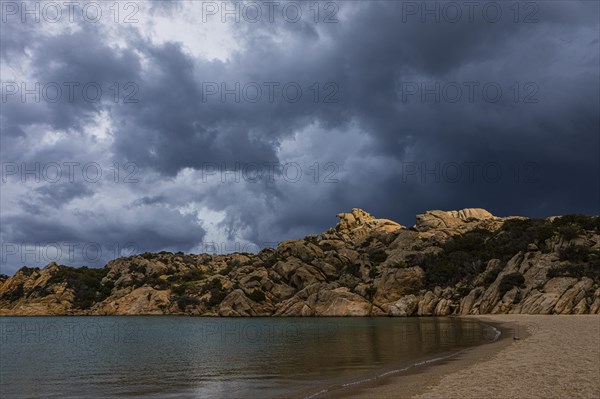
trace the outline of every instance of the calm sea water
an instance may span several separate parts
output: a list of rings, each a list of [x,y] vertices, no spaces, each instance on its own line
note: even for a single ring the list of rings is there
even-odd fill
[[[495,330],[476,321],[446,318],[201,318],[159,316],[155,317],[0,317],[0,393],[3,398],[99,398],[122,397],[189,398],[298,398],[308,397],[324,390],[342,389],[356,381],[399,370],[421,361],[493,340],[495,336]]]

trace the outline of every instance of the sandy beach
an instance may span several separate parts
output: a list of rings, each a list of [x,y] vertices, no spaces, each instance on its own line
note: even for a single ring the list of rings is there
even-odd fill
[[[344,395],[344,398],[364,399],[381,398],[443,399],[468,398],[600,398],[600,317],[596,315],[490,315],[476,318],[501,328],[504,336],[496,342],[467,350],[447,360],[432,365],[414,368],[410,373],[370,383]]]

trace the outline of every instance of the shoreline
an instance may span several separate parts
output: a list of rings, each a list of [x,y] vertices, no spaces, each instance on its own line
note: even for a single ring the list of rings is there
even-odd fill
[[[399,362],[394,366],[373,369],[367,375],[329,379],[323,383],[321,379],[305,380],[310,384],[304,389],[289,393],[289,398],[306,399],[341,398],[366,399],[377,398],[412,399],[507,398],[545,398],[561,399],[600,397],[600,315],[533,315],[505,314],[499,315],[456,316],[450,317],[486,326],[487,339],[475,346],[459,347],[414,358],[410,363]],[[493,330],[502,332],[492,342]],[[388,339],[395,340],[399,336],[393,335]]]
[[[505,315],[463,316],[468,319],[475,319],[499,329],[503,333],[496,341],[465,349],[440,361],[413,367],[400,374],[375,379],[327,396],[320,396],[316,398],[351,399],[389,398],[400,399],[423,399],[442,398],[447,399],[493,397],[506,398],[583,398],[600,397],[600,381],[597,377],[600,373],[600,318],[596,315],[516,315]]]
[[[485,346],[485,353],[492,351],[498,351],[508,344],[503,341],[512,342],[513,330],[502,323],[494,321],[481,320],[477,318],[479,322],[496,331],[497,335],[492,341],[483,343],[479,345],[448,352],[439,353],[431,357],[425,357],[415,363],[399,368],[385,371],[381,370],[377,373],[355,381],[347,382],[307,395],[298,396],[299,399],[345,399],[349,398],[364,399],[376,397],[380,394],[387,391],[387,387],[395,385],[397,381],[401,381],[403,394],[407,394],[411,396],[388,396],[395,398],[410,398],[414,394],[419,393],[424,384],[441,371],[445,370],[445,366],[454,364],[468,359],[470,352],[475,351]],[[449,316],[464,319],[472,319],[471,317],[455,316]],[[394,395],[398,394],[397,390],[393,388]]]

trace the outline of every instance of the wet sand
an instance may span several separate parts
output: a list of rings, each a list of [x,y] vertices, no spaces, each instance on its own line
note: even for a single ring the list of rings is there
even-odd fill
[[[507,398],[600,398],[600,315],[489,315],[485,316],[470,316],[493,325],[502,331],[502,337],[496,342],[465,350],[445,360],[422,366],[415,367],[408,372],[393,377],[380,379],[337,393],[335,398],[371,399],[376,398],[412,399]]]

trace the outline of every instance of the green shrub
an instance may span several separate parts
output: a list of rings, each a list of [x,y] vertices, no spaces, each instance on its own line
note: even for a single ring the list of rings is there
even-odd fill
[[[270,255],[263,263],[263,266],[268,269],[272,268],[278,261],[279,260],[277,254],[272,254],[274,255]]]
[[[37,286],[31,290],[27,295],[28,298],[42,298],[47,296],[51,294],[51,292],[45,287],[39,286]]]
[[[197,269],[192,269],[188,271],[182,276],[182,280],[189,281],[195,281],[204,279],[205,277],[204,273]]]
[[[28,267],[24,266],[17,271],[17,273],[21,273],[25,276],[29,277],[30,276],[35,272],[39,271],[40,269],[36,267]]]
[[[365,289],[366,293],[368,299],[372,299],[374,296],[377,290],[377,288],[373,286],[371,286]]]
[[[186,290],[186,286],[183,284],[179,284],[181,285],[174,286],[171,290],[172,293],[176,295],[182,295],[184,294]]]
[[[496,234],[493,235],[486,243],[485,249],[488,259],[499,259],[503,261],[507,261],[520,251],[527,251],[528,245],[533,243],[539,245],[543,249],[545,241],[554,234],[552,227],[547,221],[536,219],[527,219],[523,220],[517,219],[512,219],[506,221]]]
[[[362,242],[361,247],[365,248],[369,246],[376,240],[374,236],[369,236]]]
[[[10,301],[15,301],[20,299],[24,296],[24,292],[23,283],[17,285],[13,290],[4,292],[0,298],[0,299]]]
[[[382,263],[386,260],[388,256],[384,249],[375,249],[369,252],[369,258],[370,262],[374,264],[378,264]]]
[[[503,268],[502,266],[498,266],[489,272],[486,276],[483,281],[484,286],[488,286],[495,282],[499,274],[502,270]]]
[[[203,289],[206,290],[217,289],[221,290],[223,289],[221,280],[217,278],[215,278],[211,280],[206,284],[204,285]]]
[[[211,289],[210,292],[211,296],[207,303],[210,307],[215,306],[221,303],[225,298],[228,294],[227,292],[219,290],[220,289]]]
[[[394,262],[391,264],[390,265],[391,268],[395,268],[399,269],[406,268],[408,267],[406,263],[407,262],[401,261],[396,261],[398,262]]]
[[[580,245],[571,245],[566,247],[559,250],[559,259],[562,261],[587,262],[589,258],[590,252],[590,248],[586,246]]]
[[[582,278],[585,274],[585,265],[564,264],[566,265],[555,266],[548,271],[547,276],[548,278],[565,277],[569,277]]]
[[[188,265],[195,265],[196,263],[193,257],[189,255],[185,255],[183,258],[183,262]]]
[[[377,274],[378,274],[376,266],[373,266],[369,271],[369,278],[373,279],[376,278]]]
[[[583,231],[582,227],[578,224],[574,223],[570,223],[563,225],[558,228],[558,232],[564,239],[569,240],[573,239],[579,236]]]
[[[490,258],[488,242],[492,234],[486,230],[475,229],[462,235],[455,236],[442,245],[441,252],[433,254],[432,253],[411,255],[407,257],[406,262],[408,266],[421,266],[425,272],[426,279],[426,287],[431,288],[438,286],[445,286],[454,285],[463,279],[468,279],[482,272],[485,266],[485,260]]]
[[[227,296],[228,292],[224,290],[221,281],[218,279],[213,279],[203,286],[202,291],[205,292],[210,292],[211,296],[207,303],[210,306],[214,306],[220,304],[225,297]]]
[[[177,304],[180,310],[185,311],[187,307],[188,306],[193,305],[191,306],[197,305],[200,303],[199,299],[189,296],[182,296],[177,300]]]
[[[144,285],[152,287],[158,286],[158,289],[164,289],[169,287],[169,282],[162,279],[158,278],[158,274],[153,274],[149,276],[135,277],[131,279],[131,284],[134,288],[138,288],[144,286]]]
[[[101,297],[105,298],[111,295],[112,291],[113,290],[115,285],[113,280],[108,280],[102,285],[101,286],[99,290]]]
[[[223,269],[219,272],[219,274],[224,276],[228,275],[233,271],[234,267],[233,265],[229,264]]]
[[[579,279],[585,277],[592,279],[597,283],[600,283],[600,253],[593,251],[588,254],[588,261],[585,263],[572,263],[556,266],[550,269],[547,275],[549,278],[560,277],[574,277]]]
[[[255,302],[263,302],[266,298],[266,297],[263,291],[258,289],[256,289],[251,292],[252,293],[247,294],[248,298],[254,301]]]
[[[110,294],[111,286],[105,286],[101,283],[102,279],[107,275],[108,271],[107,267],[99,269],[85,267],[75,268],[61,265],[53,276],[48,280],[47,284],[50,285],[60,283],[66,283],[67,287],[73,290],[74,296],[73,304],[75,308],[86,309],[92,306],[95,302],[99,302],[105,299]]]
[[[254,275],[249,278],[248,282],[252,282],[255,281],[260,282],[262,281],[262,277],[258,275]]]
[[[500,282],[499,286],[500,296],[502,297],[505,293],[509,291],[514,287],[524,288],[524,284],[525,280],[523,275],[518,272],[514,272],[503,276]]]
[[[358,264],[349,264],[348,266],[347,264],[346,271],[347,273],[357,277],[361,277],[360,270],[360,265]]]
[[[146,267],[142,265],[134,264],[130,264],[128,268],[131,273],[138,273],[145,274],[146,272]]]
[[[309,235],[305,237],[304,236],[304,241],[308,243],[314,244],[318,244],[319,238],[317,235]]]
[[[444,250],[448,252],[476,252],[481,250],[485,245],[491,234],[489,231],[481,229],[476,229],[464,234],[455,236],[444,245]]]
[[[430,288],[437,286],[445,286],[454,285],[460,281],[464,275],[464,271],[461,270],[461,265],[455,264],[451,262],[446,258],[432,255],[428,255],[423,258],[422,265],[426,273],[426,286]]]
[[[552,223],[553,227],[558,229],[565,226],[570,226],[566,230],[573,229],[578,230],[578,228],[582,230],[589,231],[600,231],[600,217],[596,216],[589,216],[578,214],[570,214],[555,218]]]

